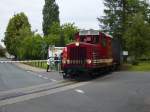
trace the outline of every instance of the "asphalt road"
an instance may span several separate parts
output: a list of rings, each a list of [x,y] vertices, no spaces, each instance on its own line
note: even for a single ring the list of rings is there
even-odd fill
[[[113,72],[113,73],[103,76],[87,82],[78,82],[76,86],[72,85],[61,88],[56,88],[56,90],[41,91],[37,93],[32,93],[23,97],[22,96],[15,99],[11,99],[11,98],[4,102],[0,101],[0,108],[0,112],[150,112],[150,72]],[[4,65],[0,65],[0,71],[2,70],[4,72],[0,72],[0,76],[3,77],[2,73],[6,74],[7,77],[4,79],[0,78],[2,82],[0,81],[3,85],[6,85],[6,80],[11,79],[15,81],[7,83],[14,85],[12,88],[18,87],[17,83],[24,86],[29,86],[33,84],[46,83],[45,79],[39,78],[31,73],[27,73],[27,72],[19,69],[11,65]],[[58,74],[51,75],[55,73],[44,73],[44,72],[40,74],[43,76],[48,76],[48,80],[52,78],[51,76],[57,80],[62,80]],[[12,76],[13,74],[18,76],[21,78],[14,79]],[[10,69],[4,70],[7,67]],[[10,76],[10,71],[12,71]],[[22,85],[22,80],[24,80]],[[47,81],[52,81],[51,79]],[[28,85],[28,81],[30,84]]]
[[[49,80],[45,78],[45,79],[39,76],[40,75],[29,71],[24,71],[26,70],[21,69],[16,66],[12,64],[6,63],[0,63],[0,91],[4,91],[12,89],[22,88],[31,86],[36,85],[37,85],[50,82]]]

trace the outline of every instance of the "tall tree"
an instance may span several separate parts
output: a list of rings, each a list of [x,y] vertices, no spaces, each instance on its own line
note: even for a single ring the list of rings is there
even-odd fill
[[[24,29],[28,30],[29,33],[31,33],[31,27],[28,20],[27,16],[23,13],[19,13],[19,14],[14,15],[9,21],[8,25],[6,29],[4,40],[4,43],[6,47],[8,52],[13,55],[17,57],[17,52],[19,51],[17,51],[20,45],[20,40],[21,42],[24,37],[20,36],[22,35],[22,30]]]
[[[136,59],[142,56],[146,56],[149,51],[150,47],[149,42],[150,44],[150,25],[147,21],[146,23],[143,15],[144,14],[138,13],[136,15],[131,17],[130,20],[131,24],[130,25],[127,29],[124,35],[124,36],[126,39],[127,49],[129,52],[130,56],[132,56]]]
[[[56,0],[45,0],[45,4],[43,10],[43,30],[44,36],[47,36],[49,34],[49,30],[53,23],[54,22],[58,22],[59,23],[60,22],[59,17],[59,8],[55,1]]]
[[[149,14],[150,10],[149,9],[149,5],[146,0],[105,0],[104,2],[105,8],[104,12],[105,14],[106,15],[99,18],[98,19],[100,23],[101,28],[106,32],[110,34],[114,37],[120,38],[122,42],[124,48],[126,48],[125,39],[124,40],[123,36],[127,29],[127,25],[131,24],[130,23],[129,18],[140,12],[141,13],[144,15],[144,19],[149,22],[150,19]]]

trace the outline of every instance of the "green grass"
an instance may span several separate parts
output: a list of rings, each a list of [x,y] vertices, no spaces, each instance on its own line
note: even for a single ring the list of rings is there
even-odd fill
[[[150,62],[141,62],[137,65],[125,64],[124,63],[123,67],[121,67],[122,70],[133,71],[150,71]]]

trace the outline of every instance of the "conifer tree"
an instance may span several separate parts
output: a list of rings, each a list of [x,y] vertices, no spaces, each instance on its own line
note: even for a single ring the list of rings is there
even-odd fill
[[[60,22],[59,17],[59,8],[55,0],[45,0],[45,4],[43,10],[43,30],[44,36],[47,36],[49,34],[49,30],[52,25],[54,22],[58,22],[59,23]]]
[[[145,21],[150,22],[150,14],[149,5],[147,1],[145,0],[104,0],[105,10],[104,9],[105,16],[98,18],[98,20],[103,31],[108,33],[114,37],[115,38],[119,38],[121,41],[124,48],[126,48],[125,39],[124,40],[123,36],[126,31],[128,27],[130,27],[131,22],[132,22],[130,18],[134,16],[138,13],[142,13],[144,17]]]

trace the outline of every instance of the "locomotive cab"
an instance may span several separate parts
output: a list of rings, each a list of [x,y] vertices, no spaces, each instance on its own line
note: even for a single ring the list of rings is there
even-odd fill
[[[112,42],[111,44],[111,42],[112,38],[109,36],[103,33],[96,30],[85,30],[78,32],[75,36],[75,42],[68,44],[65,49],[63,53],[62,66],[62,68],[64,75],[62,76],[66,77],[74,75],[82,75],[83,73],[92,74],[96,72],[96,73],[104,69],[105,68],[112,67],[113,63]]]

